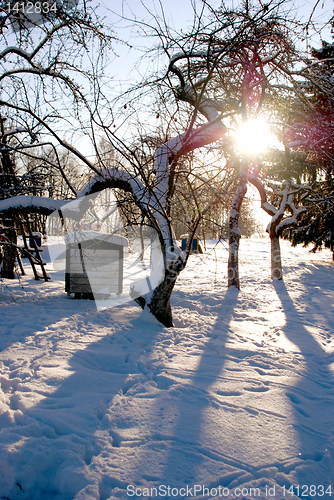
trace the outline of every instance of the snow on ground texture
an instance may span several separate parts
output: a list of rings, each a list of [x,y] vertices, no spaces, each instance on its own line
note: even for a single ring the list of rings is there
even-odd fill
[[[234,498],[284,498],[284,488],[295,487],[285,497],[291,499],[315,486],[318,498],[330,499],[330,484],[334,493],[333,457],[334,367],[334,270],[330,251],[310,255],[307,249],[291,247],[283,241],[284,283],[273,284],[270,278],[270,247],[267,239],[241,240],[240,267],[243,290],[226,289],[227,252],[221,243],[208,255],[193,255],[177,282],[172,298],[175,328],[167,329],[133,303],[98,313],[93,301],[69,299],[64,292],[64,284],[56,279],[59,274],[53,272],[53,282],[34,282],[31,273],[19,280],[3,282],[0,291],[0,497],[12,500],[97,500],[136,498],[141,494],[148,497],[181,498],[195,496],[194,484],[204,486],[210,490],[196,490],[196,498]]]

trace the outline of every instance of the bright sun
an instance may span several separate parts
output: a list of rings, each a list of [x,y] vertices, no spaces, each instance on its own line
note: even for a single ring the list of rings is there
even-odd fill
[[[275,143],[275,138],[271,133],[268,124],[265,119],[260,117],[242,124],[238,129],[236,137],[237,141],[238,149],[242,152],[250,154],[258,154],[263,151],[271,144]]]

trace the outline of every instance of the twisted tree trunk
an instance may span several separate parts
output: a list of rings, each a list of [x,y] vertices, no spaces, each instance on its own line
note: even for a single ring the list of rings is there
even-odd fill
[[[132,293],[134,300],[144,309],[146,305],[150,311],[157,320],[167,327],[173,327],[172,313],[170,301],[170,298],[178,276],[184,268],[186,264],[185,259],[181,256],[170,264],[168,268],[165,269],[164,274],[164,278],[161,283],[148,293],[138,297],[134,289]]]

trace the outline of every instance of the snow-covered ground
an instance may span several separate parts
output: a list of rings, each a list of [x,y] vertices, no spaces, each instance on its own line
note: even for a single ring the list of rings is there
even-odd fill
[[[133,302],[97,313],[94,301],[72,300],[65,294],[63,282],[57,280],[59,273],[50,271],[54,279],[48,283],[33,281],[31,272],[20,280],[2,282],[0,290],[0,498],[30,500],[97,500],[136,498],[276,498],[311,497],[329,499],[334,493],[334,331],[334,268],[330,251],[310,255],[305,248],[294,248],[282,241],[285,283],[272,284],[269,268],[269,243],[267,239],[245,240],[241,242],[241,292],[226,288],[227,250],[220,243],[211,253],[192,257],[177,283],[172,298],[175,327],[167,330]]]

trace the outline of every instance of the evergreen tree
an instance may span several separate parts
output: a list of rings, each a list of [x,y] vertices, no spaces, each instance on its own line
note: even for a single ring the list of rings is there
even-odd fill
[[[323,42],[322,48],[312,50],[313,58],[303,72],[305,79],[304,85],[305,91],[303,100],[305,119],[301,122],[295,123],[288,129],[285,139],[297,151],[295,163],[299,170],[299,177],[310,183],[310,189],[303,199],[303,203],[307,210],[302,213],[297,227],[287,235],[292,240],[292,244],[304,243],[304,245],[313,244],[313,251],[320,250],[323,246],[334,251],[334,181],[333,177],[334,165],[334,124],[333,120],[334,104],[334,43]]]

